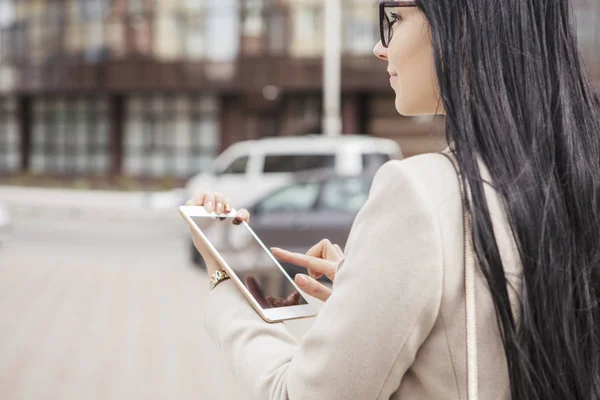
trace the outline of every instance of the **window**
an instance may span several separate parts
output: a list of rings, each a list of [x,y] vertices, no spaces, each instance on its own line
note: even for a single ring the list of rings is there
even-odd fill
[[[126,22],[124,35],[127,46],[127,51],[138,56],[146,57],[152,53],[153,25],[153,15],[146,12],[144,0],[128,0],[127,6],[127,12],[130,14],[122,21]]]
[[[342,7],[343,12],[342,16],[343,38],[343,52],[347,54],[359,56],[364,55],[372,55],[373,46],[379,39],[378,20],[377,9],[367,2],[354,0],[343,0]]]
[[[14,0],[0,0],[0,28],[10,27],[14,21],[15,13]]]
[[[246,173],[247,166],[248,162],[248,156],[244,156],[237,159],[226,168],[223,172],[223,174],[242,174]]]
[[[219,145],[217,104],[212,97],[177,96],[179,97],[158,95],[145,97],[130,97],[127,102],[127,118],[125,126],[125,145],[124,172],[129,175],[137,176],[186,178],[199,172],[210,170]]]
[[[186,30],[186,22],[185,15],[174,11],[165,7],[158,7],[157,3],[157,7],[154,11],[153,28],[153,46],[154,56],[161,60],[180,60],[184,54],[184,50]]]
[[[144,1],[142,0],[129,0],[128,3],[128,10],[130,14],[140,14],[144,12]]]
[[[315,182],[303,183],[290,186],[280,190],[269,196],[259,204],[256,209],[258,214],[265,214],[279,212],[306,212],[312,210],[316,203],[320,188],[320,183]]]
[[[109,136],[107,102],[104,98],[92,99],[74,98],[68,99],[58,98],[36,99],[33,104],[33,123],[31,149],[31,168],[33,172],[40,173],[83,175],[90,174],[106,174],[109,170]]]
[[[364,171],[375,171],[384,164],[391,159],[390,155],[385,153],[366,153],[362,155],[362,163]]]
[[[307,5],[299,9],[298,14],[298,18],[296,28],[296,32],[297,36],[304,37],[313,35],[316,30],[320,28],[319,23],[321,16],[321,12],[320,8],[313,6],[309,6]]]
[[[243,5],[244,9],[242,28],[242,32],[244,36],[249,36],[254,37],[261,36],[264,32],[265,26],[263,16],[264,0],[246,0]]]
[[[217,62],[227,62],[234,61],[239,53],[240,37],[240,17],[239,2],[235,0],[205,0],[206,9],[207,15],[204,20],[205,38],[206,51],[205,58],[210,61]]]
[[[179,29],[181,30],[182,40],[184,47],[184,51],[185,57],[189,60],[200,60],[204,58],[206,52],[205,37],[205,23],[204,19],[206,16],[200,12],[193,12],[189,11],[184,17],[184,22]]]
[[[5,172],[17,171],[20,166],[20,136],[18,132],[17,119],[17,109],[15,99],[0,99],[0,171]]]
[[[268,11],[268,20],[267,24],[268,28],[267,35],[267,44],[269,53],[276,55],[285,54],[288,47],[287,40],[288,36],[287,14],[281,9],[271,5]]]
[[[302,3],[293,3],[291,21],[292,27],[292,38],[290,46],[290,51],[293,57],[310,57],[321,57],[323,52],[324,18],[322,4]]]
[[[14,0],[0,0],[0,67],[4,64],[8,64],[15,61],[14,49],[16,45],[16,32],[17,27],[15,19],[15,7]]]
[[[92,1],[86,0],[79,0],[78,2],[81,19],[85,21],[93,21],[104,20],[108,15],[110,11],[110,6],[107,0],[96,0]],[[59,5],[64,8],[64,5],[60,4]]]
[[[266,155],[263,170],[264,173],[283,173],[296,172],[317,169],[333,168],[335,163],[335,156],[332,154],[328,155]]]
[[[47,2],[43,19],[44,28],[45,44],[47,48],[47,55],[50,57],[62,53],[63,49],[63,38],[61,34],[64,29],[63,24],[65,17],[65,9],[64,4],[56,2]]]
[[[336,179],[328,181],[324,184],[321,200],[320,208],[327,210],[332,210],[343,211],[351,213],[357,213],[365,203],[368,197],[370,188],[370,182],[362,178],[350,178],[346,179]]]

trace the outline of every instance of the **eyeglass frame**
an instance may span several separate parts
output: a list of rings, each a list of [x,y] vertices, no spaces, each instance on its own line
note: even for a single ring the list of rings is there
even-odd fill
[[[406,1],[398,0],[379,0],[379,21],[380,39],[383,47],[387,48],[392,38],[392,29],[393,27],[388,18],[385,12],[385,8],[390,7],[416,7],[418,6],[416,1],[404,0]],[[389,39],[386,44],[384,32],[384,17],[387,22],[389,27],[388,32]]]

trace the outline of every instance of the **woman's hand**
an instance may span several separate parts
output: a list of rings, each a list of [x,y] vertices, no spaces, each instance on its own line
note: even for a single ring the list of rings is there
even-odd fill
[[[184,204],[187,206],[203,206],[208,213],[213,211],[218,215],[226,214],[230,213],[232,208],[229,200],[219,193],[215,192],[215,193],[202,192]],[[215,270],[221,269],[220,265],[203,241],[197,234],[195,230],[190,227],[194,244],[204,260],[206,264],[208,275],[211,276]],[[237,211],[236,216],[233,221],[234,224],[239,224],[243,222],[249,222],[250,218],[249,212],[245,209],[241,209]]]
[[[336,244],[332,244],[328,239],[323,239],[305,254],[290,252],[282,249],[276,248],[271,249],[276,258],[281,261],[294,264],[303,267],[307,269],[310,275],[298,274],[295,277],[295,281],[301,289],[308,294],[325,302],[331,295],[332,291],[328,287],[317,281],[323,274],[332,281],[334,281],[339,262],[343,259],[344,254],[340,247]]]

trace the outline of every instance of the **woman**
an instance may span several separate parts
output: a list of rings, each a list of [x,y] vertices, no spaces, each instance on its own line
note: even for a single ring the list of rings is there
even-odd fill
[[[375,55],[387,63],[398,112],[404,115],[445,114],[449,149],[470,192],[467,202],[473,219],[472,233],[477,261],[477,312],[479,397],[483,399],[600,399],[600,96],[591,82],[580,55],[569,1],[550,0],[422,0],[381,2],[381,40],[374,49]],[[452,164],[442,155],[430,154],[385,164],[375,177],[369,199],[355,220],[347,245],[343,265],[336,270],[339,255],[329,244],[329,262],[276,250],[277,257],[313,268],[310,274],[326,273],[335,279],[332,293],[308,276],[298,276],[297,283],[327,300],[307,335],[298,343],[281,324],[269,325],[262,321],[229,281],[223,281],[211,292],[206,319],[207,328],[251,397],[261,399],[467,399],[465,333],[463,221],[460,185]],[[227,201],[206,192],[191,202],[222,212]],[[211,271],[220,268],[210,254],[199,247]],[[237,218],[248,220],[249,214],[243,209]]]

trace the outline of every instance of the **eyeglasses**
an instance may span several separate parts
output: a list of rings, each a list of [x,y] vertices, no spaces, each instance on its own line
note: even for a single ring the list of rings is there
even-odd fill
[[[398,0],[394,1],[388,0],[379,0],[379,17],[380,37],[383,46],[387,48],[392,38],[393,32],[393,25],[398,21],[402,18],[394,11],[385,9],[404,7],[416,7],[418,2],[405,0],[407,1]]]

